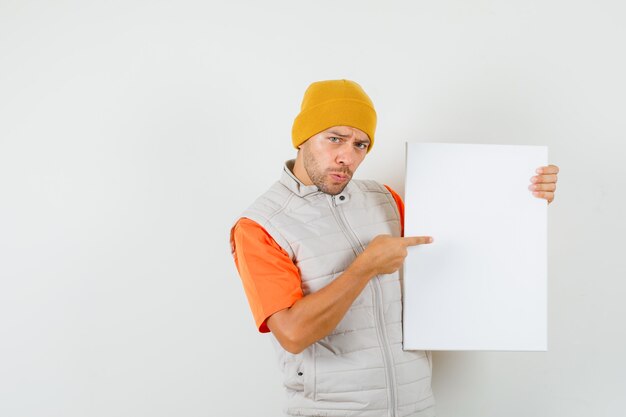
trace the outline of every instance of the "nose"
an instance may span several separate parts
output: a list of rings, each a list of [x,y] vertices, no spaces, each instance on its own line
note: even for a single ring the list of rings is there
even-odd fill
[[[349,143],[344,143],[340,148],[336,156],[336,162],[341,165],[345,165],[348,166],[352,165],[355,160],[356,156],[356,149]]]

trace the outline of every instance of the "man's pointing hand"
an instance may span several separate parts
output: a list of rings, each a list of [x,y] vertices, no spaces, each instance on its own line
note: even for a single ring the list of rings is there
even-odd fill
[[[361,267],[371,271],[374,275],[383,274],[389,274],[398,270],[402,265],[404,260],[407,255],[407,247],[416,245],[432,243],[433,239],[429,236],[409,237],[393,237],[389,235],[378,235],[369,244],[365,250],[358,258]]]

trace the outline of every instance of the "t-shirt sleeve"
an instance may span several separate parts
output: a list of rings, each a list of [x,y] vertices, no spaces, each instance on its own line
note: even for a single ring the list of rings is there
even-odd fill
[[[233,247],[233,256],[258,330],[263,333],[269,332],[266,322],[271,315],[279,311],[290,307],[303,296],[299,271],[288,255],[275,241],[262,226],[250,219],[242,218],[236,223],[231,232],[231,243]]]
[[[392,195],[397,205],[400,217],[401,223],[401,236],[404,236],[404,204],[402,199],[392,188],[386,185],[385,186],[389,191]]]

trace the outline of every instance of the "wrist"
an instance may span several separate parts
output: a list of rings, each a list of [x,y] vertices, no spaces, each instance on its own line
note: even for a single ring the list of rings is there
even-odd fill
[[[358,256],[348,268],[347,271],[354,275],[367,281],[377,275],[377,271],[373,265],[361,256]]]

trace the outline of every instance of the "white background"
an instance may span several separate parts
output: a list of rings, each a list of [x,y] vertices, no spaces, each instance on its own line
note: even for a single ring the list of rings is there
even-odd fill
[[[237,215],[278,177],[284,160],[296,155],[290,145],[290,129],[306,86],[314,80],[345,77],[359,81],[375,102],[380,117],[376,143],[357,176],[377,179],[403,192],[404,141],[422,141],[548,145],[551,161],[562,168],[556,202],[549,209],[549,353],[435,353],[434,386],[440,417],[561,416],[616,416],[626,408],[624,374],[626,370],[624,233],[626,109],[625,7],[621,1],[512,0],[508,1],[280,1],[215,2],[207,1],[0,1],[0,413],[3,417],[58,416],[278,416],[283,402],[278,373],[268,336],[257,333],[229,252],[228,232]],[[489,194],[490,177],[475,186]]]

